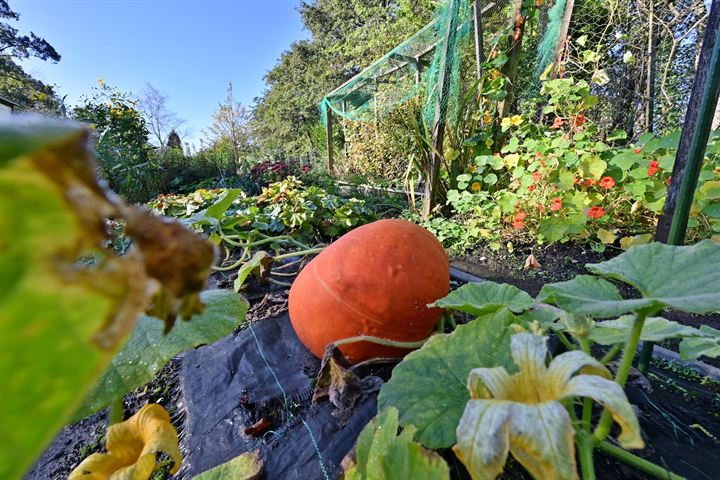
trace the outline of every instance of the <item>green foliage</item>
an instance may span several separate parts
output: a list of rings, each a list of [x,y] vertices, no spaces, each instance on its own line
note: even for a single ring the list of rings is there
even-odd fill
[[[413,425],[417,428],[416,438],[428,448],[446,448],[455,443],[455,430],[469,396],[466,386],[466,380],[471,369],[479,367],[512,366],[509,349],[510,334],[509,325],[516,321],[516,317],[507,309],[500,309],[466,325],[461,325],[451,334],[433,336],[421,349],[411,353],[394,369],[391,379],[382,387],[378,400],[379,409],[394,407],[400,412],[400,424],[404,426]]]
[[[84,403],[75,415],[77,419],[83,418],[109,405],[115,400],[151,381],[155,375],[168,361],[181,352],[219,340],[243,323],[249,306],[244,298],[230,291],[215,290],[202,292],[201,299],[206,307],[202,313],[178,324],[166,334],[161,320],[146,316],[141,317],[125,345],[115,356],[106,370],[86,397]]]
[[[251,452],[247,452],[238,456],[227,462],[204,472],[194,477],[193,480],[221,480],[225,479],[242,480],[253,480],[259,478],[263,468],[263,463],[259,451],[256,450]]]
[[[88,133],[71,122],[38,121],[26,124],[5,124],[0,130],[0,186],[4,193],[0,200],[0,287],[0,347],[4,353],[0,359],[0,375],[8,379],[0,403],[0,428],[6,441],[0,453],[0,478],[19,478],[52,435],[68,420],[144,311],[163,320],[168,331],[179,317],[189,317],[203,309],[199,294],[213,261],[212,245],[175,222],[163,221],[140,209],[128,205],[96,179],[96,164],[89,155]],[[105,225],[110,219],[123,223],[133,246],[126,255],[117,254]],[[78,261],[89,257],[95,261]]]
[[[421,446],[413,441],[415,430],[412,426],[405,427],[398,435],[398,410],[392,407],[382,411],[364,427],[358,438],[355,450],[355,460],[351,467],[346,470],[344,478],[348,480],[388,480],[400,478],[409,479],[414,478],[432,480],[446,480],[450,478],[447,464],[438,454],[426,450]]]
[[[220,201],[225,190],[199,190],[190,195],[176,195],[160,196],[148,204],[157,213],[185,219],[198,230],[218,235],[221,229],[223,236],[241,235],[244,240],[256,240],[263,235],[291,235],[301,241],[309,241],[320,235],[336,237],[359,225],[369,222],[374,216],[363,200],[353,198],[345,199],[314,186],[306,186],[295,177],[289,177],[283,181],[272,183],[257,196],[249,197],[236,190],[233,194],[235,198],[231,203],[227,203],[228,197],[224,197],[225,201],[214,208],[206,208],[216,201]]]
[[[657,341],[679,338],[682,357],[720,356],[720,332],[704,326],[698,329],[651,315],[668,306],[685,311],[700,313],[720,309],[720,295],[717,289],[720,260],[720,245],[706,241],[690,246],[669,246],[656,243],[632,248],[610,261],[588,266],[590,271],[637,287],[639,298],[623,299],[611,283],[586,274],[568,282],[546,286],[535,301],[513,287],[489,282],[465,285],[434,304],[480,316],[450,333],[434,335],[418,350],[408,355],[394,370],[390,381],[381,388],[379,408],[397,407],[400,424],[415,430],[418,440],[431,448],[446,448],[456,443],[453,450],[474,477],[492,479],[501,473],[509,451],[536,478],[576,478],[575,452],[577,448],[584,478],[594,478],[593,451],[599,444],[605,445],[613,420],[620,425],[619,443],[626,448],[644,447],[636,416],[623,391],[639,341]],[[555,331],[569,351],[555,357],[548,365],[545,331]],[[669,474],[664,468],[625,453],[616,457],[624,462],[660,476]],[[613,346],[600,362],[589,355],[594,344]],[[605,410],[596,423],[585,413],[581,421],[579,411],[592,412],[593,400]],[[624,348],[615,377],[603,366]],[[515,316],[507,307],[525,312]],[[597,323],[592,317],[614,319]],[[615,319],[619,313],[632,312]],[[574,402],[572,397],[586,397]]]
[[[603,141],[594,125],[586,116],[596,101],[587,82],[570,78],[544,81],[541,91],[545,104],[543,111],[545,121],[538,124],[531,113],[502,119],[499,132],[489,123],[464,142],[460,155],[473,158],[457,176],[456,190],[448,191],[447,202],[454,214],[449,221],[468,225],[468,230],[455,235],[446,220],[431,219],[427,223],[446,244],[456,243],[460,249],[479,240],[488,241],[498,246],[501,238],[524,237],[533,239],[540,243],[574,241],[591,242],[596,250],[602,251],[608,243],[627,248],[632,237],[652,231],[663,206],[680,132],[672,132],[660,137],[645,134],[633,146],[613,146],[625,136],[618,132]],[[689,225],[690,240],[720,234],[720,143],[715,133],[709,142]],[[443,236],[443,229],[452,232]],[[483,230],[490,235],[478,235]]]

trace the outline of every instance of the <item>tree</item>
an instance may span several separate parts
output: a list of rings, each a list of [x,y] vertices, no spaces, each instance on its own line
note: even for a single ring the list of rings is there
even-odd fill
[[[20,35],[18,30],[5,22],[0,22],[0,55],[23,59],[31,57],[35,57],[45,60],[59,61],[61,57],[55,49],[44,39],[31,32],[29,36],[24,35]],[[0,0],[0,19],[18,21],[21,16],[12,10],[6,0]]]
[[[211,144],[227,143],[233,151],[233,159],[235,163],[240,163],[243,156],[249,152],[251,145],[251,138],[249,125],[250,115],[249,109],[234,99],[232,84],[230,81],[227,88],[227,95],[225,101],[221,103],[213,115],[213,123],[206,132],[206,136]]]
[[[182,143],[180,137],[177,132],[173,129],[168,136],[167,143],[166,145],[168,149],[179,149],[182,153]]]
[[[18,30],[5,21],[0,21],[0,95],[18,104],[21,110],[43,111],[49,113],[56,112],[61,104],[53,88],[27,74],[14,60],[35,57],[56,62],[62,58],[55,49],[45,40],[32,33],[28,36],[20,34]],[[6,0],[0,0],[0,20],[19,21],[20,15],[12,10]]]
[[[168,106],[168,96],[163,94],[150,84],[148,83],[143,91],[139,104],[140,109],[144,115],[148,129],[155,144],[161,149],[165,148],[169,140],[169,134],[176,131],[185,121],[177,116],[175,112],[171,111]]]

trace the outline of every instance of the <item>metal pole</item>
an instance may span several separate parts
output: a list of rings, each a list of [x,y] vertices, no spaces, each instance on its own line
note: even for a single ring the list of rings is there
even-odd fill
[[[327,106],[325,106],[327,112],[326,119],[327,117],[326,126],[327,143],[328,163],[328,170],[331,175],[334,173],[334,163],[333,140],[333,114],[332,109]]]
[[[482,75],[482,65],[484,61],[484,45],[483,40],[482,15],[483,8],[482,10],[481,0],[474,0],[473,6],[474,16],[475,51],[476,61],[477,78],[480,79]]]
[[[697,71],[683,126],[663,213],[656,232],[656,240],[673,245],[683,245],[689,216],[702,165],[714,114],[720,92],[720,0],[713,0],[710,14],[704,35]],[[638,367],[641,372],[646,373],[654,344],[646,341],[641,352]]]

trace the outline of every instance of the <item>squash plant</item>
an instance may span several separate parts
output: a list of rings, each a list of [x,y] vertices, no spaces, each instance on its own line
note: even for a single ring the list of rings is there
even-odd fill
[[[636,415],[623,392],[639,342],[681,338],[680,350],[685,359],[720,355],[720,332],[683,326],[659,316],[665,308],[694,313],[705,313],[720,310],[720,246],[708,240],[691,246],[670,246],[656,243],[634,247],[610,261],[586,266],[595,275],[582,275],[565,282],[546,285],[535,300],[515,287],[488,282],[464,285],[431,305],[475,315],[473,321],[457,327],[452,333],[434,335],[419,349],[409,354],[393,371],[391,379],[382,387],[378,400],[381,417],[387,409],[398,409],[400,426],[413,433],[408,437],[431,449],[452,448],[474,479],[494,479],[502,472],[509,453],[536,479],[578,479],[576,457],[584,480],[595,479],[593,455],[596,448],[650,475],[663,479],[680,477],[626,450],[644,447]],[[555,335],[569,350],[548,361],[547,335]],[[611,280],[633,286],[640,294],[635,298],[623,298]],[[620,425],[619,448],[607,440],[613,422]],[[608,348],[601,359],[591,357],[591,348],[595,343]],[[622,352],[618,367],[614,376],[605,366]],[[603,410],[598,420],[592,416],[594,402]]]
[[[90,152],[88,131],[73,123],[44,120],[23,120],[0,126],[0,274],[0,375],[3,379],[3,394],[0,398],[2,445],[0,449],[0,478],[19,478],[59,428],[78,416],[90,413],[120,400],[129,391],[148,381],[171,357],[185,349],[223,337],[244,319],[248,303],[234,292],[201,292],[214,259],[214,246],[175,221],[158,217],[139,207],[127,204],[96,177],[97,166]],[[124,233],[133,243],[122,256],[112,244],[112,231],[118,223],[124,225]]]

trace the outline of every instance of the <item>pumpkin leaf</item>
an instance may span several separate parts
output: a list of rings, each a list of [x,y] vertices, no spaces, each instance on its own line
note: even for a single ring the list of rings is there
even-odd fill
[[[170,420],[170,416],[159,404],[147,404],[126,421],[114,424],[109,427],[106,437],[106,453],[94,453],[81,462],[69,475],[69,480],[116,478],[139,479],[149,479],[157,465],[156,454],[162,452],[169,456],[174,463],[170,471],[171,475],[177,473],[182,461],[178,443],[178,435]]]
[[[480,283],[468,283],[452,291],[445,297],[428,306],[451,309],[475,315],[481,315],[496,311],[502,308],[506,308],[515,313],[519,313],[533,306],[533,299],[525,292],[510,284],[501,284],[488,281]]]
[[[394,407],[400,412],[399,422],[404,426],[414,425],[417,429],[416,439],[429,448],[448,448],[456,442],[455,430],[466,404],[470,398],[466,385],[468,374],[473,368],[503,366],[509,367],[513,365],[510,355],[509,344],[512,331],[508,327],[519,319],[507,309],[503,308],[495,312],[483,316],[467,324],[458,326],[451,334],[432,336],[422,348],[410,353],[393,371],[391,379],[382,387],[378,399],[379,409]]]
[[[213,468],[193,477],[193,480],[223,480],[227,479],[238,480],[255,480],[260,478],[264,467],[259,450],[255,450],[238,456],[227,462]]]
[[[237,277],[232,286],[237,293],[246,287],[245,281],[250,274],[253,274],[259,283],[263,281],[270,275],[271,266],[274,260],[274,258],[265,251],[259,251],[254,254],[252,258],[246,262],[239,268]]]
[[[205,305],[203,313],[195,316],[188,321],[178,322],[168,334],[164,335],[162,322],[155,318],[144,316],[140,318],[128,341],[113,359],[109,367],[86,397],[84,404],[74,416],[79,419],[98,411],[124,395],[150,381],[155,375],[168,361],[181,352],[205,344],[209,344],[224,337],[244,321],[249,305],[243,297],[233,292],[224,290],[211,290],[201,293],[201,299]]]
[[[382,411],[366,425],[359,437],[355,447],[355,459],[351,461],[351,465],[345,472],[344,478],[348,480],[390,480],[399,478],[408,479],[446,480],[450,478],[447,463],[436,453],[425,449],[413,441],[414,427],[406,427],[398,436],[398,411],[392,407]]]
[[[681,357],[686,360],[694,360],[702,356],[706,356],[710,358],[715,358],[720,357],[720,330],[715,329],[705,325],[701,325],[699,330],[707,336],[704,337],[684,338],[679,345],[679,349]]]
[[[656,308],[669,307],[692,313],[706,313],[720,309],[720,246],[709,239],[691,246],[676,246],[657,243],[635,247],[608,261],[598,264],[590,264],[586,267],[593,273],[627,283],[638,289],[645,299],[654,302]]]
[[[537,298],[539,302],[555,304],[561,308],[578,316],[587,315],[599,318],[605,318],[614,316],[655,305],[654,301],[647,299],[624,300],[615,286],[605,280],[588,275],[579,275],[569,281],[547,284],[543,287]]]
[[[97,165],[88,152],[88,131],[73,122],[44,122],[27,125],[3,124],[0,128],[0,188],[4,194],[0,198],[0,317],[0,375],[7,380],[0,403],[0,428],[6,440],[0,452],[0,478],[20,478],[47,441],[70,417],[136,323],[138,316],[149,309],[171,327],[177,316],[188,317],[202,309],[199,297],[214,257],[213,245],[175,222],[161,219],[137,207],[128,205],[96,179]],[[126,234],[134,244],[124,257],[105,247],[108,236],[105,228],[108,218],[124,220]]]
[[[703,337],[708,336],[700,330],[671,321],[661,317],[650,317],[645,320],[640,338],[641,341],[645,341],[660,342],[669,338],[688,337]],[[593,341],[602,345],[609,345],[626,342],[633,327],[635,318],[633,315],[623,315],[619,319],[600,322],[596,323],[592,329],[589,338]]]

